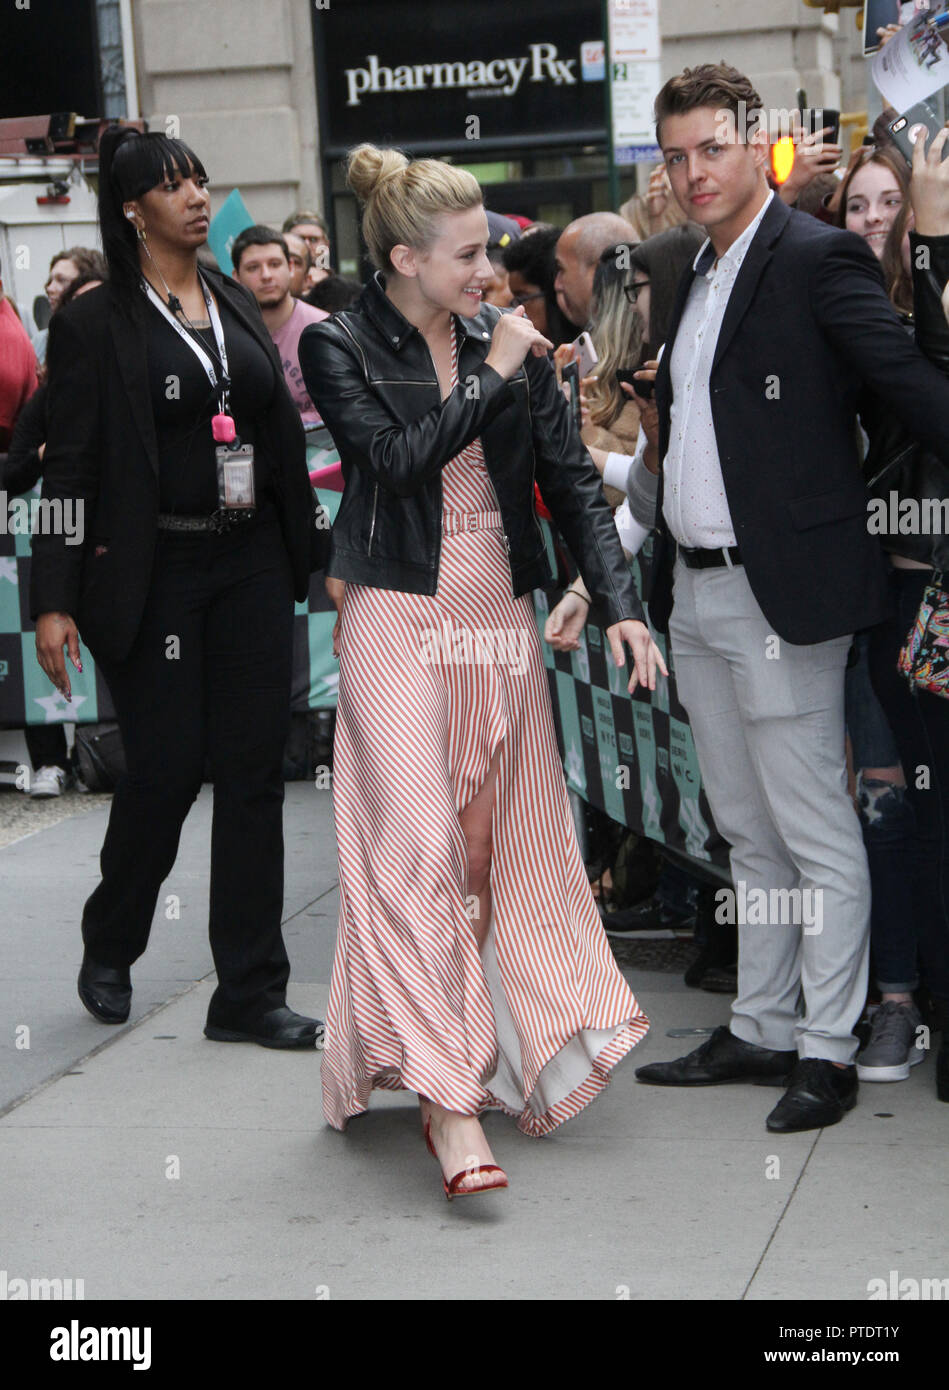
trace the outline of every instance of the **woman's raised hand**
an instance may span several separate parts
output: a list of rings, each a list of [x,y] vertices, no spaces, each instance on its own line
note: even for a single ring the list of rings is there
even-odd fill
[[[621,382],[621,390],[637,403],[640,410],[640,424],[647,439],[646,466],[654,473],[658,473],[658,455],[659,419],[654,390],[648,398],[637,395],[635,388],[636,380],[650,381],[655,382],[659,365],[658,359],[653,359],[636,371],[633,384]]]
[[[573,343],[563,343],[555,348],[553,354],[553,362],[557,376],[558,384],[561,384],[561,376],[563,367],[576,359],[576,350]]]
[[[910,195],[915,215],[915,229],[920,235],[937,236],[949,234],[949,161],[943,161],[944,146],[949,135],[949,129],[945,126],[935,134],[926,150],[926,135],[924,131],[914,143],[910,189]]]
[[[664,163],[655,167],[651,172],[645,197],[648,215],[652,222],[658,222],[664,212],[672,192],[671,185],[666,167]]]
[[[506,379],[514,375],[523,362],[529,351],[538,356],[545,356],[548,350],[553,350],[553,344],[538,331],[527,317],[524,305],[519,305],[514,311],[501,315],[494,329],[490,349],[485,362]]]

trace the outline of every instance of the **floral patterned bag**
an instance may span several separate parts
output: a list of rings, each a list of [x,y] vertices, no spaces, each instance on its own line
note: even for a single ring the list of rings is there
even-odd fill
[[[913,625],[900,652],[897,669],[908,678],[911,685],[938,696],[949,697],[949,594],[943,587],[943,574],[936,571],[926,588]]]

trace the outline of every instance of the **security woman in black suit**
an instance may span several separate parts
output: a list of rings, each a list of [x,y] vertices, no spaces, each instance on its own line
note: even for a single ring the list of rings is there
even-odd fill
[[[210,1002],[205,1036],[224,1041],[250,1040],[272,1047],[313,1047],[319,1025],[285,1006],[289,964],[280,928],[283,901],[282,756],[289,726],[293,601],[306,598],[310,570],[322,564],[324,543],[306,470],[303,430],[254,299],[229,277],[199,267],[197,254],[208,234],[210,207],[205,168],[187,145],[163,135],[111,128],[100,141],[100,223],[111,283],[82,297],[52,321],[49,343],[49,411],[43,497],[77,499],[83,506],[83,545],[49,534],[34,537],[30,596],[38,659],[55,686],[71,698],[63,648],[80,671],[79,634],[105,676],[116,708],[129,771],[116,790],[101,858],[102,880],[84,906],[80,999],[99,1021],[118,1024],[128,1018],[131,994],[129,967],[144,952],[160,888],[175,862],[182,823],[200,788],[207,754],[214,782],[209,931],[219,984]]]

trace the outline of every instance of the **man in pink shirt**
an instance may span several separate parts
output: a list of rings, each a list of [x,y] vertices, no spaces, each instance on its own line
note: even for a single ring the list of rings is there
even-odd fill
[[[299,339],[304,328],[329,316],[325,312],[294,298],[291,293],[291,269],[287,244],[283,235],[268,227],[256,225],[243,230],[234,242],[231,252],[235,278],[255,296],[265,323],[279,353],[286,382],[305,426],[321,424],[321,418],[306,390],[300,369],[298,357]]]
[[[2,279],[0,279],[0,451],[7,451],[16,420],[23,405],[37,387],[36,357],[28,335],[11,304],[4,295]],[[309,312],[325,317],[324,313],[311,308]]]

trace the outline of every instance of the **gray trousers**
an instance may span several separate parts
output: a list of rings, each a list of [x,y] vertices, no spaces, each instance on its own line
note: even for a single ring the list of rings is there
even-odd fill
[[[772,634],[741,566],[692,571],[677,558],[674,574],[674,602],[669,631],[679,696],[689,716],[704,786],[716,825],[729,844],[735,896],[720,895],[719,912],[733,911],[739,928],[738,993],[730,1026],[733,1035],[755,1045],[851,1064],[858,1046],[852,1032],[865,1003],[868,973],[870,884],[860,824],[846,787],[844,677],[850,636],[810,645],[791,645]]]

